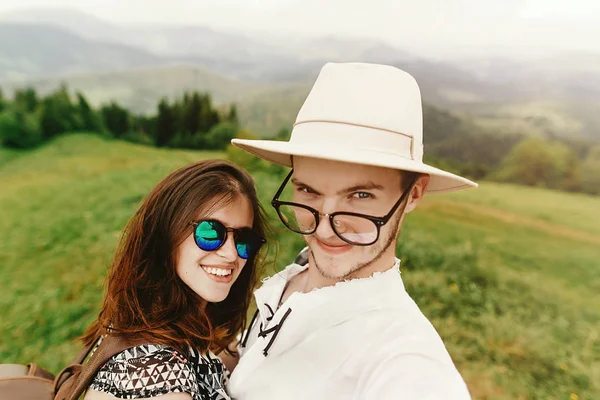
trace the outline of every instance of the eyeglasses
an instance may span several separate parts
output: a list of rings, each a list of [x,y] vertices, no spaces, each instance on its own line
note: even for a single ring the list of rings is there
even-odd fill
[[[256,255],[266,240],[249,228],[234,229],[226,226],[218,220],[200,220],[191,223],[194,228],[194,237],[196,245],[203,251],[215,251],[224,245],[228,237],[228,232],[233,232],[235,245],[238,256],[243,259],[247,259]]]
[[[352,212],[336,212],[329,214],[323,214],[306,205],[292,202],[280,201],[279,197],[293,174],[293,169],[285,179],[270,203],[276,210],[281,220],[290,230],[303,235],[309,235],[315,233],[320,221],[320,217],[328,217],[331,226],[336,235],[346,243],[361,246],[368,246],[373,244],[378,240],[380,233],[380,228],[386,224],[398,208],[407,197],[413,187],[418,175],[415,176],[400,198],[386,215],[382,217],[378,217]]]

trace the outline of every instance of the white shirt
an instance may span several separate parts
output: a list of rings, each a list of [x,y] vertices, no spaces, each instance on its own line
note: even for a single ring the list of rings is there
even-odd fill
[[[372,277],[347,281],[306,293],[295,292],[278,308],[278,304],[288,281],[308,267],[294,264],[265,281],[255,294],[259,314],[249,332],[245,347],[240,346],[241,359],[231,375],[228,388],[232,398],[237,400],[296,399],[352,399],[469,400],[470,396],[465,383],[453,363],[439,335],[405,290],[399,271],[400,260],[396,260],[395,266],[386,272],[376,273]]]

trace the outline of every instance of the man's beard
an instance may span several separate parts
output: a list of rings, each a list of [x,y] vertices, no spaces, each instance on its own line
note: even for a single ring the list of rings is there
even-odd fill
[[[349,271],[342,276],[333,276],[319,266],[313,252],[309,247],[309,253],[316,269],[324,278],[341,281],[347,279],[359,271],[368,267],[381,258],[384,253],[388,250],[390,246],[395,246],[397,238],[400,232],[400,225],[404,209],[402,209],[397,219],[392,223],[396,226],[391,231],[387,238],[382,241],[381,238],[372,246],[376,246],[379,242],[384,244],[373,251],[376,252],[375,257],[369,261],[357,264]]]

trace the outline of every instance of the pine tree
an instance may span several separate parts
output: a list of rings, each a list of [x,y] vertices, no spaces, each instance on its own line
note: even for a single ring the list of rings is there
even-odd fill
[[[226,119],[227,121],[236,125],[239,125],[239,121],[236,104],[231,104],[228,115],[227,115]]]
[[[24,89],[15,91],[15,96],[14,103],[16,107],[26,112],[31,112],[35,111],[38,106],[39,101],[35,89],[31,88]]]
[[[176,128],[177,120],[174,111],[170,106],[165,98],[162,98],[158,106],[158,114],[156,124],[156,145],[159,147],[163,147],[167,145],[176,134]]]
[[[7,108],[8,104],[7,100],[5,100],[2,89],[0,87],[0,112],[1,112]]]
[[[106,105],[101,108],[101,112],[105,127],[117,138],[121,137],[130,131],[131,127],[130,115],[128,110],[119,106],[116,102],[112,101],[109,105]]]
[[[82,93],[78,92],[76,95],[78,103],[78,110],[81,122],[82,127],[81,128],[87,131],[101,133],[104,131],[104,127],[102,123],[101,117],[93,110],[86,99]]]
[[[213,109],[211,96],[208,93],[201,96],[201,110],[200,125],[199,130],[202,132],[208,132],[213,126],[217,125],[220,121],[220,117],[217,111]]]
[[[184,110],[184,132],[194,137],[200,130],[200,125],[201,109],[202,105],[200,95],[198,92],[194,92],[190,98]]]
[[[41,110],[40,121],[42,133],[44,138],[48,139],[60,134],[81,129],[81,122],[78,116],[77,107],[72,104],[66,85],[65,84],[41,100]]]

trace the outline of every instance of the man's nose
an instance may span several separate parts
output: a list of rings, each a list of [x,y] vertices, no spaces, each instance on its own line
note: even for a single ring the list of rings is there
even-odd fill
[[[324,202],[321,208],[322,212],[319,213],[319,223],[315,232],[316,235],[324,239],[329,238],[336,236],[335,232],[331,226],[330,219],[329,215],[335,211],[336,204],[332,201],[333,202]]]

